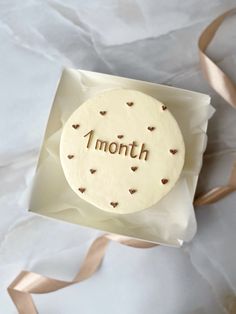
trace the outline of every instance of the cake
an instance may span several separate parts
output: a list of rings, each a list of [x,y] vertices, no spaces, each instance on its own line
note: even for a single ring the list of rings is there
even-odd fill
[[[167,106],[154,98],[137,90],[121,89],[112,89],[99,94],[87,100],[74,111],[63,127],[60,144],[60,154],[61,164],[67,181],[72,190],[82,199],[92,204],[98,209],[117,214],[125,214],[132,213],[149,208],[165,196],[175,185],[181,174],[184,165],[185,149],[183,138],[179,126]]]

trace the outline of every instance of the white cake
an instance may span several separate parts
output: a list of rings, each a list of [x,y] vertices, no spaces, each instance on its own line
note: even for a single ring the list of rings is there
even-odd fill
[[[156,99],[136,90],[116,89],[99,94],[83,103],[70,117],[65,124],[62,133],[60,147],[60,157],[65,176],[70,186],[78,196],[102,210],[114,213],[125,214],[139,211],[148,208],[157,202],[171,190],[180,176],[184,164],[185,150],[182,134],[176,121],[166,106]]]

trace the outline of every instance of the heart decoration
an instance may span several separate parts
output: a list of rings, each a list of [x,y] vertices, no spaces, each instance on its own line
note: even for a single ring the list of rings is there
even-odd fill
[[[118,203],[119,202],[111,202],[110,204],[113,208],[117,207]]]
[[[78,124],[74,124],[71,126],[75,129],[79,128],[80,125]]]
[[[100,111],[101,116],[102,115],[104,115],[108,112],[106,111]]]
[[[162,184],[167,184],[169,180],[167,179],[163,179],[161,180]]]

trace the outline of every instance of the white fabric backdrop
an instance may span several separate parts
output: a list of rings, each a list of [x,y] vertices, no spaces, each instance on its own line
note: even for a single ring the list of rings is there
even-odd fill
[[[6,288],[20,270],[27,269],[58,278],[70,280],[77,271],[88,246],[98,233],[95,231],[29,214],[26,207],[27,188],[31,182],[50,107],[62,67],[68,66],[168,84],[211,94],[213,105],[217,110],[209,125],[209,143],[203,171],[199,184],[199,191],[226,182],[231,163],[236,157],[236,111],[228,106],[207,85],[203,78],[198,64],[197,39],[202,30],[215,16],[236,5],[236,0],[191,0],[187,1],[123,0],[96,1],[60,0],[0,0],[0,7],[0,208],[0,313],[15,314],[16,310],[6,292]],[[96,313],[155,314],[220,314],[227,313],[236,289],[236,261],[235,240],[236,212],[235,208],[236,194],[232,195],[215,204],[197,210],[198,233],[192,242],[179,249],[161,247],[145,250],[134,249],[111,243],[102,267],[90,280],[50,294],[34,297],[40,314],[49,314],[92,314]],[[224,24],[209,52],[214,59],[236,81],[236,16]]]

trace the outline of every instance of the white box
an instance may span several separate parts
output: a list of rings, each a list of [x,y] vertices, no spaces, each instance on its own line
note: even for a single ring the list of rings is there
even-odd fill
[[[109,232],[123,235],[156,243],[173,246],[181,246],[183,242],[191,240],[196,231],[196,221],[192,203],[202,162],[202,156],[206,146],[206,132],[208,120],[213,112],[210,102],[210,97],[207,95],[163,85],[81,70],[65,69],[62,74],[53,104],[40,154],[30,201],[29,210],[35,213],[81,225],[90,227]],[[98,93],[111,88],[127,88],[139,90],[156,98],[166,104],[178,122],[184,138],[186,149],[186,158],[182,174],[176,185],[167,196],[150,208],[137,213],[122,215],[108,213],[101,210],[81,199],[72,190],[65,179],[59,156],[59,145],[61,132],[63,125],[75,109],[86,100]]]

